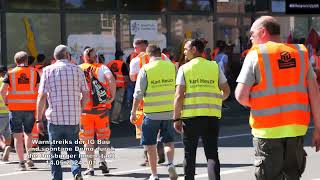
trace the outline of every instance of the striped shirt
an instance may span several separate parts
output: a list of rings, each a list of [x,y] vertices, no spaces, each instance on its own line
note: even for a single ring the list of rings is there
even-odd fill
[[[75,125],[79,124],[80,120],[81,110],[81,93],[84,92],[89,91],[85,78],[84,73],[77,65],[72,64],[67,60],[60,60],[55,63],[43,69],[43,71],[38,92],[41,93],[47,93],[47,98],[49,106],[45,114],[48,121],[49,122],[56,125]]]

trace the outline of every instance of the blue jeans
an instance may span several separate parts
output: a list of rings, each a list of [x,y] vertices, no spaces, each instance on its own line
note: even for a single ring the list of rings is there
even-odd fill
[[[81,173],[81,169],[79,151],[76,151],[76,146],[79,146],[75,142],[75,141],[79,141],[79,125],[56,125],[49,123],[48,124],[48,129],[50,145],[50,149],[52,149],[51,153],[51,157],[50,161],[52,178],[54,180],[62,180],[62,171],[60,158],[61,152],[62,151],[58,148],[64,147],[68,149],[72,149],[71,151],[67,151],[68,156],[71,161],[71,170],[74,177],[77,174]],[[53,143],[53,141],[62,141],[62,143]]]

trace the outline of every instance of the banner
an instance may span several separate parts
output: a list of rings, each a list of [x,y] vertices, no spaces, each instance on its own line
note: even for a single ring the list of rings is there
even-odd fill
[[[320,12],[320,0],[303,0],[305,1],[299,0],[286,0],[286,13],[289,14],[319,14]]]
[[[154,33],[158,32],[158,24],[156,20],[131,20],[130,23],[130,29],[131,35],[134,35],[138,33]]]
[[[72,58],[76,59],[77,64],[80,64],[81,62],[80,58],[83,54],[84,49],[87,45],[88,46],[95,49],[98,55],[99,54],[103,54],[105,58],[105,63],[106,63],[115,58],[115,54],[116,48],[115,43],[116,45],[116,40],[114,36],[110,35],[92,34],[72,34],[68,36],[67,41],[67,45],[71,48],[72,52]]]

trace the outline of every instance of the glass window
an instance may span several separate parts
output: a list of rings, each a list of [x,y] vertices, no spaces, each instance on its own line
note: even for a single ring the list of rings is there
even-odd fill
[[[132,50],[133,46],[132,44],[134,39],[137,38],[145,39],[149,41],[149,43],[156,44],[160,46],[161,48],[165,48],[167,44],[166,34],[167,32],[166,28],[166,24],[164,16],[156,15],[134,15],[122,14],[120,17],[120,23],[121,43],[121,47],[122,49],[125,53],[127,56]]]
[[[173,10],[195,10],[208,11],[212,10],[213,5],[211,4],[209,0],[174,0],[170,1],[170,8]]]
[[[226,42],[226,43],[230,45],[234,45],[234,51],[238,53],[240,52],[240,39],[239,41],[240,33],[240,28],[239,30],[240,24],[240,20],[239,18],[227,17],[219,17],[218,20],[216,33],[216,37],[220,38],[216,40],[222,40]]]
[[[139,10],[153,11],[158,12],[163,11],[165,10],[165,6],[166,0],[123,0],[122,7],[124,10],[141,11]]]
[[[277,12],[284,13],[285,11],[285,5],[286,7],[285,3],[285,0],[272,0],[272,6],[271,4],[272,8],[272,12]]]
[[[318,33],[320,36],[320,16],[316,16],[318,17],[312,17],[311,20],[311,27],[315,29]]]
[[[69,9],[82,9],[97,10],[114,9],[116,6],[116,1],[112,0],[65,0],[65,7]]]
[[[296,41],[300,41],[303,37],[305,40],[308,34],[308,17],[299,17],[289,16],[285,16],[283,17],[275,17],[281,25],[281,30],[280,34],[281,38],[282,41],[286,41],[291,30],[293,37]]]
[[[106,62],[114,58],[116,39],[115,41],[116,24],[116,20],[115,15],[107,14],[66,14],[66,30],[67,44],[71,47],[72,51],[72,55],[74,59],[75,59],[77,63],[81,63],[81,58],[83,51],[86,46],[92,47],[96,49],[98,54],[103,54]]]
[[[7,0],[8,8],[13,9],[59,9],[60,5],[60,0],[22,0]]]
[[[47,58],[47,60],[51,58],[55,47],[59,44],[61,39],[60,32],[60,15],[56,14],[39,14],[17,13],[6,13],[6,20],[7,24],[6,28],[7,36],[7,49],[8,65],[14,63],[13,57],[16,52],[22,50],[26,51],[30,55],[35,56],[39,53],[44,53]]]
[[[222,13],[229,13],[227,12],[236,13],[243,13],[245,12],[245,8],[246,4],[251,3],[251,0],[217,0],[217,12]]]
[[[256,12],[260,12],[260,13],[264,12],[268,12],[269,8],[269,1],[267,0],[262,1],[260,0],[253,0],[254,2],[254,4]]]
[[[184,42],[186,39],[193,38],[203,38],[208,42],[206,47],[212,49],[213,47],[214,40],[213,31],[213,17],[211,16],[205,16],[189,15],[181,16],[183,15],[179,16],[172,16],[170,17],[171,23],[170,25],[171,29],[170,36],[171,38],[169,43],[168,41],[168,45],[173,51],[177,60],[181,60],[184,58],[183,51]]]

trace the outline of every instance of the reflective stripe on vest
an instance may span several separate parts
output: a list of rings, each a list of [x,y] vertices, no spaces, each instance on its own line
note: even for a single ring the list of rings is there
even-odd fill
[[[148,83],[146,91],[146,95],[144,97],[144,113],[154,113],[172,111],[173,109],[173,105],[175,90],[175,82],[176,70],[174,65],[168,61],[156,60],[149,63],[143,67],[146,73]]]
[[[306,132],[309,121],[310,111],[306,83],[306,76],[308,68],[307,56],[305,48],[300,45],[289,45],[269,42],[266,44],[261,44],[255,47],[259,53],[259,59],[258,61],[261,74],[261,82],[257,85],[252,87],[250,94],[251,111],[250,118],[250,124],[252,128],[252,132],[255,137],[266,138],[275,138],[292,137],[304,135]],[[290,59],[286,62],[295,61],[294,64],[289,64],[290,68],[280,68],[281,53],[286,52],[288,54],[282,55]]]
[[[37,91],[36,82],[36,71],[34,68],[30,67],[17,67],[15,68],[9,72],[10,84],[8,91],[7,102],[8,100],[8,109],[11,110],[35,110],[36,108]],[[29,78],[28,84],[22,84],[24,83],[19,84],[19,78],[22,78],[23,80],[27,80]],[[23,73],[24,75],[26,79],[24,79],[22,77]],[[18,77],[16,77],[20,74],[22,76]]]
[[[184,118],[200,116],[210,116],[221,117],[222,97],[221,91],[218,84],[219,76],[219,69],[218,64],[214,61],[209,61],[201,57],[197,57],[186,64],[182,66],[186,85],[186,89],[183,107],[182,113],[182,117]]]

